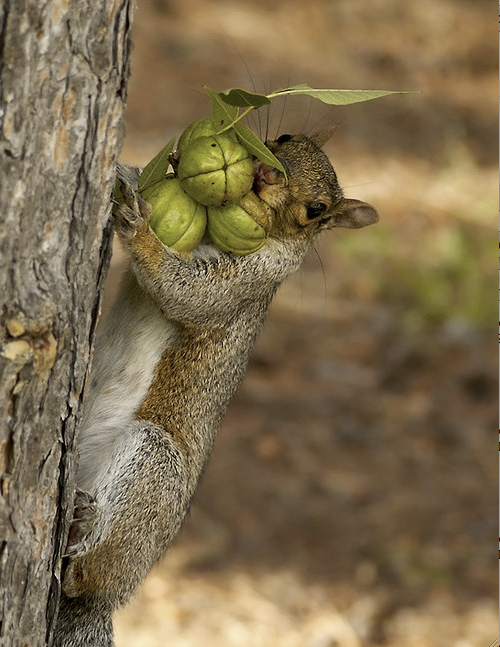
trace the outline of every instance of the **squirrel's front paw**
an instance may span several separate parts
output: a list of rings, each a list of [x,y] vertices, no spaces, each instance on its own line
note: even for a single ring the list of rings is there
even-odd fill
[[[120,187],[124,202],[120,204],[115,204],[113,210],[114,222],[118,233],[125,238],[130,238],[134,237],[139,229],[148,223],[151,210],[150,205],[133,189],[131,185],[120,179],[121,185]]]
[[[98,508],[96,502],[90,494],[82,490],[77,490],[75,496],[73,517],[70,528],[65,554],[65,556],[71,556],[86,550],[85,539],[95,526],[98,514]]]

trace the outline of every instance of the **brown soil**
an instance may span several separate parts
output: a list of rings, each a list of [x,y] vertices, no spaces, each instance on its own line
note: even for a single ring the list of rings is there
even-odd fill
[[[163,562],[154,570],[131,605],[117,615],[117,646],[234,647],[488,647],[497,635],[496,528],[497,492],[493,434],[497,413],[497,357],[491,327],[495,275],[494,250],[483,241],[495,232],[497,200],[497,63],[495,18],[485,1],[427,0],[409,4],[390,0],[288,1],[142,0],[136,13],[134,57],[124,160],[145,164],[173,134],[210,111],[202,84],[219,89],[237,86],[265,90],[305,81],[316,87],[419,89],[423,92],[333,110],[306,100],[290,100],[250,124],[262,136],[341,123],[328,149],[347,194],[375,203],[382,219],[377,226],[357,232],[341,232],[322,239],[299,273],[282,287],[259,341],[244,384],[230,408],[185,529]],[[110,293],[120,265],[115,264],[110,277]]]

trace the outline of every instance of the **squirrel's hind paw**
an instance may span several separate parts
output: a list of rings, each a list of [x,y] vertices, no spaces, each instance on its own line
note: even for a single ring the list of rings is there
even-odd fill
[[[85,539],[95,526],[98,514],[98,508],[96,502],[89,493],[82,490],[77,490],[75,496],[73,517],[69,531],[68,540],[64,556],[71,556],[86,550]]]

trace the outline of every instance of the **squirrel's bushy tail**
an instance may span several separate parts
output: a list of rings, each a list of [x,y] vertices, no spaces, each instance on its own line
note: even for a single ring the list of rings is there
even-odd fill
[[[52,647],[113,647],[112,609],[108,601],[98,597],[88,597],[69,598],[63,595],[60,604],[60,610],[55,629]]]

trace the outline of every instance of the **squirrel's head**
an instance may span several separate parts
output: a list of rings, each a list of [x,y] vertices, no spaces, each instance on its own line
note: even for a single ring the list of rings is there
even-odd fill
[[[276,140],[265,144],[282,164],[286,171],[287,178],[281,171],[262,162],[256,162],[254,190],[256,194],[276,212],[271,234],[279,237],[302,236],[312,239],[322,230],[338,227],[358,228],[375,223],[379,219],[375,209],[370,205],[358,200],[344,198],[334,170],[327,156],[320,148],[330,137],[333,130],[319,132],[311,136],[301,135],[282,135]]]

